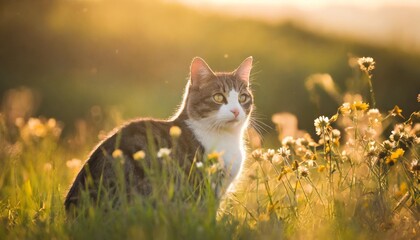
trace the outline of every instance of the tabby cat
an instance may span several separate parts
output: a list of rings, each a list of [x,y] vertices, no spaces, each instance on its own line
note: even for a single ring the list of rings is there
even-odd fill
[[[69,191],[65,200],[65,206],[67,210],[80,204],[81,195],[86,189],[92,199],[98,200],[99,188],[111,188],[115,183],[116,173],[113,166],[116,159],[112,157],[112,153],[118,148],[125,160],[122,168],[126,181],[126,185],[131,187],[129,192],[127,189],[127,195],[134,193],[145,195],[150,194],[151,190],[144,169],[135,161],[133,154],[143,150],[145,154],[143,161],[147,163],[151,161],[151,142],[157,149],[164,148],[172,149],[169,157],[178,161],[188,172],[198,152],[202,157],[213,152],[221,153],[224,169],[224,188],[232,189],[232,182],[240,172],[245,158],[244,136],[253,106],[253,97],[249,87],[250,72],[252,67],[252,57],[246,58],[234,72],[213,72],[203,59],[196,57],[192,62],[190,69],[190,78],[187,84],[182,105],[175,116],[168,120],[140,119],[129,122],[115,131],[95,148],[87,161],[77,176]],[[173,143],[173,137],[169,134],[172,126],[178,126],[181,132],[175,145]],[[161,157],[157,159],[158,163],[163,161]]]

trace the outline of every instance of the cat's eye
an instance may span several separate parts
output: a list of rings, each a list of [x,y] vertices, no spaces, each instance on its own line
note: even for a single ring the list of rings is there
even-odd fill
[[[213,95],[213,99],[216,103],[221,104],[225,102],[225,96],[224,98],[223,94],[219,93],[217,93]]]
[[[245,103],[248,99],[248,95],[246,94],[241,94],[239,97],[239,102],[241,103]]]

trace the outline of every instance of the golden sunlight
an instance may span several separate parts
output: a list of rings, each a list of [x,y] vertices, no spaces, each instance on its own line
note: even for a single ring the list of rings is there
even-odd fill
[[[323,7],[332,6],[330,5],[339,6],[349,6],[365,8],[372,8],[379,7],[387,5],[410,6],[420,6],[420,2],[415,0],[402,0],[398,1],[388,0],[292,0],[294,1],[286,0],[174,0],[194,6],[207,5],[264,5],[268,7],[279,6],[288,6],[306,8]]]

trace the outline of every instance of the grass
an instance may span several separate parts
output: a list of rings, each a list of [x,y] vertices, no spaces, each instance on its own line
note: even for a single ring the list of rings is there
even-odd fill
[[[317,142],[307,134],[295,137],[284,137],[277,149],[255,149],[249,152],[246,167],[247,171],[240,179],[235,192],[226,196],[219,202],[211,190],[217,173],[218,155],[214,154],[195,171],[205,176],[197,194],[197,185],[190,185],[191,170],[188,175],[168,157],[166,167],[160,168],[149,167],[146,172],[152,183],[152,194],[147,198],[137,197],[130,203],[122,201],[117,209],[107,207],[113,202],[104,196],[99,207],[85,205],[83,214],[73,218],[66,215],[63,204],[67,189],[83,162],[77,159],[87,157],[88,146],[92,146],[98,141],[96,137],[101,129],[114,126],[121,121],[118,114],[112,113],[106,118],[100,109],[92,110],[91,118],[80,122],[76,132],[71,137],[61,138],[61,125],[54,119],[35,118],[10,120],[10,112],[0,115],[0,230],[0,239],[126,239],[273,239],[284,238],[311,239],[325,238],[330,239],[416,239],[420,228],[419,223],[419,165],[419,111],[404,119],[398,106],[387,113],[371,107],[358,94],[346,94],[336,114],[330,117],[321,116],[315,120]],[[361,68],[360,81],[372,81],[373,60],[364,60],[356,66]],[[122,160],[120,154],[114,153],[115,160]],[[375,102],[371,83],[371,101]],[[141,153],[137,156],[141,163]]]

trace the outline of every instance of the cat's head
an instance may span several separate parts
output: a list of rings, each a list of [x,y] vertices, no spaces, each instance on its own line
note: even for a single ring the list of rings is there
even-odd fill
[[[242,128],[251,114],[253,106],[253,96],[249,86],[250,73],[252,66],[252,56],[245,59],[237,69],[232,72],[213,72],[203,59],[197,57],[192,60],[188,94],[185,105],[189,119],[198,122],[202,123],[211,129],[220,130],[236,130]]]

